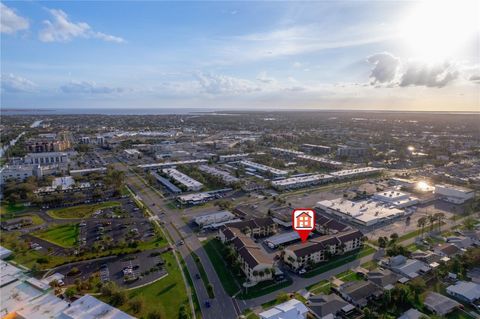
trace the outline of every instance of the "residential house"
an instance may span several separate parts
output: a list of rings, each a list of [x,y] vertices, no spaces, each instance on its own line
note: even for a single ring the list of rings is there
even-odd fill
[[[312,314],[318,319],[334,318],[338,315],[343,314],[345,315],[355,308],[336,294],[328,294],[330,295],[318,294],[320,295],[311,296],[308,300],[308,306]]]
[[[288,301],[275,306],[265,311],[260,313],[259,316],[262,319],[303,319],[307,318],[308,308],[300,301],[296,299],[292,299]]]
[[[254,218],[249,220],[236,222],[228,224],[228,227],[232,228],[236,228],[240,230],[251,237],[264,237],[272,235],[277,232],[277,224],[273,220],[273,219],[269,217],[263,218]]]
[[[421,312],[416,309],[412,308],[402,314],[398,319],[413,319],[428,318],[428,316]]]
[[[450,295],[462,301],[472,303],[480,299],[480,284],[472,282],[460,281],[453,285],[447,287],[446,292]]]
[[[409,259],[402,255],[398,255],[389,259],[386,265],[388,267],[393,271],[402,276],[408,279],[414,278],[422,274],[429,272],[432,269],[426,264],[418,260],[413,259]]]
[[[399,277],[398,275],[387,269],[380,269],[380,268],[371,271],[367,273],[367,277],[369,281],[373,282],[376,285],[384,290],[389,290],[393,289],[396,282],[398,281]]]
[[[378,286],[373,283],[369,281],[362,281],[355,281],[347,282],[341,285],[338,289],[338,291],[343,298],[354,305],[358,307],[362,307],[366,306],[369,300],[375,299],[381,296],[384,292]]]
[[[451,243],[444,243],[439,245],[434,248],[434,252],[443,257],[449,257],[449,258],[459,254],[462,252],[460,248],[459,248],[455,245]]]
[[[424,301],[425,307],[436,314],[441,316],[445,316],[446,314],[450,313],[459,307],[460,305],[459,303],[441,294],[434,292],[429,292],[426,297]]]

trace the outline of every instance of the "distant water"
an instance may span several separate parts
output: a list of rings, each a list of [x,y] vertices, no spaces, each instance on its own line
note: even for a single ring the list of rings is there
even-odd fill
[[[203,113],[219,111],[219,109],[209,108],[64,108],[60,109],[5,109],[0,111],[4,115],[61,115],[84,114],[86,115],[91,114],[114,115],[161,115]]]

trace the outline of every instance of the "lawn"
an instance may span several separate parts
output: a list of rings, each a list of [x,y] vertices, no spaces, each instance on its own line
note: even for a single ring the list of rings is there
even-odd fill
[[[66,224],[64,225],[60,225],[51,227],[44,231],[39,232],[34,234],[35,236],[45,240],[53,243],[62,247],[69,248],[73,247],[76,243],[79,230],[78,224]]]
[[[109,202],[105,202],[87,205],[82,205],[70,207],[56,209],[50,210],[47,212],[52,218],[63,219],[80,219],[89,217],[96,211],[107,208],[120,206],[120,202],[111,201],[107,201]]]
[[[363,280],[363,277],[360,275],[350,270],[347,271],[334,276],[344,282],[348,282],[355,281]]]
[[[259,283],[253,287],[249,288],[246,293],[245,291],[238,295],[238,299],[245,300],[259,297],[290,286],[293,282],[290,278],[281,282],[268,281],[264,281]]]
[[[312,293],[317,294],[330,294],[331,284],[328,280],[323,280],[313,285],[307,287],[306,289]]]
[[[128,304],[126,304],[120,307],[121,310],[125,311],[138,318],[146,318],[148,313],[152,311],[156,311],[160,312],[162,318],[179,318],[179,310],[182,305],[185,306],[189,314],[191,313],[187,294],[181,273],[181,271],[178,267],[172,252],[167,252],[161,256],[165,261],[166,268],[169,274],[166,277],[151,284],[140,288],[134,289],[128,292],[129,300],[130,300],[137,296],[144,300],[144,307],[140,313],[133,313]]]
[[[343,256],[339,256],[332,259],[321,264],[312,270],[308,272],[303,276],[309,278],[338,267],[355,260],[369,255],[374,253],[375,249],[367,245],[366,245],[359,251],[354,252]]]
[[[9,204],[7,205],[1,205],[0,208],[0,215],[9,214],[7,215],[18,213],[23,211],[27,209],[26,208],[23,204]]]
[[[222,245],[219,240],[213,239],[214,240],[205,241],[203,244],[208,256],[218,275],[226,292],[231,296],[238,292],[240,288],[235,278],[236,277],[231,271],[226,264],[221,254]]]
[[[370,271],[376,269],[377,267],[378,266],[376,261],[374,260],[370,260],[372,261],[368,261],[360,266]]]

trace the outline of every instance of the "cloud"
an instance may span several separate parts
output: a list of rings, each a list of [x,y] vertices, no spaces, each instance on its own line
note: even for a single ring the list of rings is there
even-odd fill
[[[52,21],[46,20],[43,22],[45,26],[39,33],[39,39],[44,42],[67,42],[77,37],[88,39],[93,38],[109,42],[124,43],[125,39],[92,30],[88,24],[84,22],[79,22],[77,23],[70,21],[68,16],[64,11],[56,9],[48,9],[48,11],[52,17]]]
[[[480,74],[476,74],[478,75],[474,75],[470,76],[469,80],[477,84],[480,84]]]
[[[36,84],[29,80],[25,78],[10,73],[8,74],[1,74],[1,91],[6,93],[27,92],[31,92],[35,90]]]
[[[386,52],[382,53],[378,53],[368,57],[367,61],[375,66],[373,68],[371,71],[370,77],[372,84],[382,83],[386,83],[390,82],[394,80],[397,72],[397,70],[400,64],[400,60],[392,55]]]
[[[15,11],[0,2],[0,33],[13,34],[18,31],[25,30],[29,28],[29,24],[28,20],[16,14]]]
[[[107,94],[122,93],[126,91],[126,89],[117,87],[101,86],[97,85],[95,82],[79,81],[72,81],[60,87],[61,92],[68,94]]]
[[[445,86],[454,80],[458,78],[459,74],[458,70],[448,62],[444,63],[429,64],[419,63],[408,63],[405,71],[401,77],[399,86],[403,87],[410,86],[418,86],[435,87],[440,88]]]
[[[275,78],[271,77],[270,78],[264,70],[257,75],[256,80],[257,80],[263,83],[274,84],[277,82]]]
[[[435,87],[440,88],[449,84],[458,78],[460,73],[456,66],[448,62],[438,63],[428,63],[421,61],[411,61],[403,62],[398,58],[387,52],[371,55],[366,61],[373,65],[370,75],[371,80],[370,84],[376,87],[403,87],[414,86]]]
[[[252,82],[248,80],[233,77],[222,75],[213,74],[208,72],[200,72],[195,75],[197,80],[200,85],[202,91],[208,94],[214,95],[225,94],[231,94],[235,95],[260,91],[260,87],[256,85]]]

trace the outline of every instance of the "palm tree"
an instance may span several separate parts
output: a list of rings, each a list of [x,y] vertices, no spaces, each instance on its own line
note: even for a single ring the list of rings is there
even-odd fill
[[[441,212],[437,213],[434,216],[438,222],[438,229],[440,233],[441,230],[441,226],[445,218],[445,214]]]
[[[428,215],[428,221],[430,225],[430,231],[433,231],[434,224],[436,220],[437,219],[433,216],[435,215]]]
[[[419,218],[417,222],[417,226],[421,229],[421,236],[423,239],[424,229],[427,223],[427,219],[424,215],[424,217]]]

